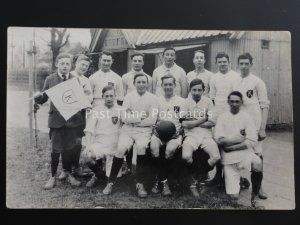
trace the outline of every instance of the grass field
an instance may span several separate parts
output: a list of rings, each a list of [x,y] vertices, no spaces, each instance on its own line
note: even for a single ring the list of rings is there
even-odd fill
[[[172,197],[161,197],[161,195],[156,195],[150,194],[147,199],[140,199],[135,195],[133,177],[129,176],[120,178],[119,182],[115,185],[114,192],[111,196],[105,196],[101,193],[105,185],[104,181],[94,188],[90,189],[84,187],[89,178],[81,179],[82,183],[81,187],[73,188],[68,184],[62,181],[58,181],[56,187],[51,190],[44,190],[43,187],[49,177],[50,171],[50,142],[46,133],[39,133],[39,150],[30,147],[28,141],[28,130],[23,128],[8,128],[7,133],[7,186],[6,201],[7,207],[12,208],[153,208],[170,208],[175,209],[190,208],[213,209],[247,209],[249,208],[230,201],[225,194],[224,190],[220,190],[212,188],[207,190],[202,194],[200,199],[195,199],[185,190],[175,190]],[[59,166],[58,173],[61,171],[61,166]]]

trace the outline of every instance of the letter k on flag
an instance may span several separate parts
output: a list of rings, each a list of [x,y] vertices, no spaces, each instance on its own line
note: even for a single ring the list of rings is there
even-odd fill
[[[88,107],[92,107],[88,99],[84,93],[82,87],[80,86],[77,78],[73,78],[71,79],[63,82],[45,91],[46,93],[62,116],[63,116],[65,120],[67,120],[80,110]]]

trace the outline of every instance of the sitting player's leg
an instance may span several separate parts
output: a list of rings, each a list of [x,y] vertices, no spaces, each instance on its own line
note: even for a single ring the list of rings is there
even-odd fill
[[[163,160],[159,179],[162,183],[162,195],[165,196],[170,196],[172,193],[169,186],[168,182],[168,178],[170,177],[172,170],[172,163],[174,162],[173,158],[176,152],[181,144],[182,138],[182,136],[180,136],[176,139],[172,139],[166,144],[165,155],[164,160]]]
[[[211,138],[205,138],[201,147],[202,147],[205,152],[209,155],[209,158],[206,163],[205,167],[204,167],[206,171],[203,172],[208,172],[213,169],[216,164],[220,159],[221,158],[219,150],[217,145],[213,139]]]
[[[133,141],[131,137],[124,133],[121,133],[119,139],[118,144],[117,151],[114,156],[109,178],[108,179],[108,183],[104,190],[103,189],[103,194],[107,195],[111,194],[113,185],[116,182],[117,176],[122,166],[124,159],[124,157],[129,148],[133,145]]]
[[[156,178],[155,183],[151,191],[156,194],[159,192],[159,185],[158,174],[160,170],[161,165],[160,160],[161,162],[159,155],[160,151],[161,143],[160,139],[154,135],[151,138],[150,144],[151,156],[151,160],[152,172],[155,177]]]
[[[185,169],[185,173],[184,174],[187,178],[188,176],[189,187],[193,196],[198,198],[200,196],[198,191],[197,188],[197,181],[194,176],[195,174],[195,170],[193,162],[193,154],[195,150],[196,148],[197,150],[197,144],[193,137],[187,137],[186,138],[183,143],[182,148],[182,158],[184,165],[183,164],[183,169]]]
[[[101,151],[103,147],[104,146],[98,143],[94,143],[91,148],[93,149],[91,149],[93,153],[93,154],[88,156],[88,159],[86,163],[89,168],[93,171],[94,175],[86,185],[88,187],[92,187],[101,179],[105,177],[104,175],[103,168],[103,164],[102,162],[104,155]]]
[[[147,197],[147,193],[145,189],[144,185],[146,181],[148,162],[148,158],[146,154],[146,149],[149,143],[150,139],[150,133],[148,134],[141,134],[135,135],[135,140],[137,152],[136,174],[137,183],[136,185],[137,193],[139,197],[143,198]]]

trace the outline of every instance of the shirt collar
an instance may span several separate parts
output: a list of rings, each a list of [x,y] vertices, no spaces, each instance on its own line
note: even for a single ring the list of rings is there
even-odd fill
[[[178,65],[174,62],[173,66],[170,68],[166,67],[165,63],[162,64],[164,69],[167,70],[172,70],[173,69]]]
[[[134,74],[140,73],[144,73],[143,69],[139,71],[136,71],[133,69],[130,71]]]
[[[62,74],[59,72],[56,73],[60,76],[60,78],[63,80]],[[65,75],[67,80],[68,79],[69,79],[70,74],[68,73]]]

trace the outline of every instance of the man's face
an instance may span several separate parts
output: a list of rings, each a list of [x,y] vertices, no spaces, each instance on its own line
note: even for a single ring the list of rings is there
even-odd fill
[[[102,55],[100,61],[101,69],[105,72],[109,71],[112,65],[113,61],[112,56],[108,55],[104,55],[106,54]]]
[[[165,51],[163,55],[164,62],[167,64],[173,64],[176,58],[176,54],[174,50],[170,49],[170,50]]]
[[[108,107],[112,107],[114,104],[115,98],[115,94],[114,90],[110,90],[106,91],[103,95],[103,98],[106,106]]]
[[[138,93],[140,94],[144,94],[146,92],[148,84],[147,78],[144,76],[140,76],[135,79],[135,83],[134,84],[136,88]]]
[[[242,104],[242,101],[240,97],[235,95],[231,95],[228,101],[228,103],[230,107],[231,112],[234,114],[238,113]]]
[[[227,73],[229,66],[229,62],[227,58],[225,57],[221,57],[223,58],[217,58],[217,63],[216,61],[219,71],[222,73]]]
[[[196,52],[193,59],[193,62],[196,68],[203,68],[206,61],[205,62],[205,57],[204,53],[200,52]]]
[[[191,93],[192,98],[196,101],[199,101],[200,100],[202,95],[204,91],[203,85],[201,84],[197,85],[196,85],[192,87],[190,91]]]
[[[135,56],[132,58],[132,68],[136,71],[141,71],[143,67],[144,63],[143,57],[141,56],[137,56],[139,55]]]
[[[161,85],[162,85],[162,88],[165,94],[165,96],[172,96],[174,93],[175,86],[173,78],[166,78],[168,79],[164,79]]]
[[[250,72],[251,66],[252,68],[252,64],[251,64],[249,59],[240,59],[238,65],[242,75],[248,75]]]
[[[64,75],[69,73],[71,68],[71,59],[69,58],[62,58],[58,60],[56,64],[56,66],[58,70],[59,73],[64,74]]]
[[[77,61],[76,63],[75,70],[79,75],[84,75],[87,71],[89,67],[90,63],[88,61],[82,60],[81,61]]]

